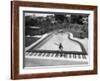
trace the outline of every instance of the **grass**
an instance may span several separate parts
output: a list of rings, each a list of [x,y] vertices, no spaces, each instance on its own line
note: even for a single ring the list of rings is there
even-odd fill
[[[40,38],[34,37],[25,37],[25,47],[27,47],[39,39]]]

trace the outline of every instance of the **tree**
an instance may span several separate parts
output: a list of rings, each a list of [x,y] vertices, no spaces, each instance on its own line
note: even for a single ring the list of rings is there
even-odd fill
[[[65,16],[64,14],[55,14],[55,20],[56,18],[57,22],[62,23],[64,22]]]

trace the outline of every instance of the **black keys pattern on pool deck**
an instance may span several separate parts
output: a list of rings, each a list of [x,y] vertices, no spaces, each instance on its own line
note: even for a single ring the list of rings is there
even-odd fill
[[[45,57],[53,57],[60,58],[58,57],[63,58],[70,58],[77,59],[75,58],[82,59],[86,59],[86,55],[76,54],[72,54],[60,53],[45,53],[33,52],[25,52],[25,55],[28,56],[32,56]]]

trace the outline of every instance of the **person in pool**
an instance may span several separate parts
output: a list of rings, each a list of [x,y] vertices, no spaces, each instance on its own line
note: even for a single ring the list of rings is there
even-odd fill
[[[59,50],[62,51],[63,51],[63,46],[61,42],[59,45]]]
[[[55,45],[57,45],[60,51],[63,51],[63,47],[62,43],[57,44],[56,42]]]

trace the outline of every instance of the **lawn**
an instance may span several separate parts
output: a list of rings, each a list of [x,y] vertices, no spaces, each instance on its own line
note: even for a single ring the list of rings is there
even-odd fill
[[[40,38],[34,37],[25,37],[25,47],[27,47],[39,39]]]

